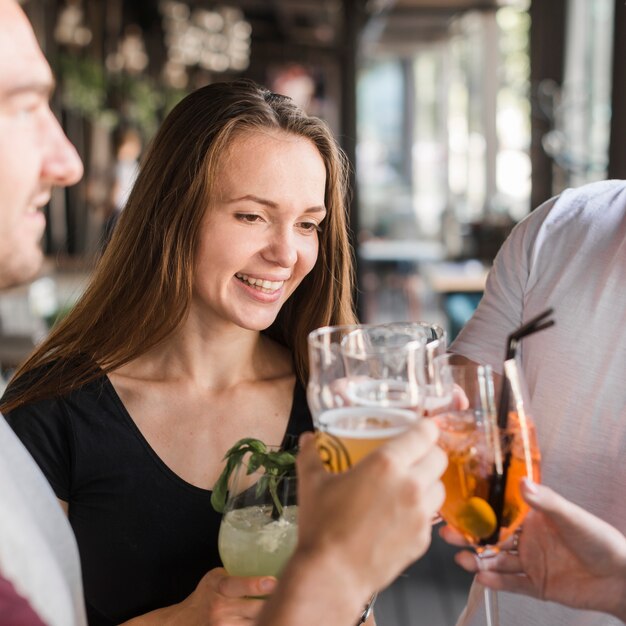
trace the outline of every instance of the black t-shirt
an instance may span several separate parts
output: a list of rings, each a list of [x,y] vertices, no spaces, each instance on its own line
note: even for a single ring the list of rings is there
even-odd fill
[[[59,498],[71,503],[69,520],[76,536],[80,552],[88,617],[91,626],[110,626],[158,608],[180,602],[191,593],[206,572],[221,565],[217,544],[221,515],[214,511],[210,502],[211,492],[189,484],[168,468],[149,445],[126,410],[106,375],[63,397],[19,407],[5,417],[38,463]],[[297,382],[294,389],[293,403],[285,437],[290,439],[313,427],[303,387]]]

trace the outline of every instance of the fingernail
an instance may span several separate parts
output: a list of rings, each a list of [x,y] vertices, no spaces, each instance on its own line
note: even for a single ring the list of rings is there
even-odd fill
[[[264,578],[259,582],[259,586],[260,590],[264,593],[268,593],[274,590],[276,583],[276,579],[272,578]]]
[[[529,478],[526,477],[522,479],[525,488],[529,494],[536,495],[538,492],[537,484]]]

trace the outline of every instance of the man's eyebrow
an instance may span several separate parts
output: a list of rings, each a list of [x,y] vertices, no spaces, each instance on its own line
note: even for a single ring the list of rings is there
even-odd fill
[[[270,208],[278,208],[279,205],[273,201],[252,194],[248,194],[241,197],[228,200],[228,203],[233,203],[246,200],[254,202]],[[303,212],[308,213],[326,213],[326,208],[322,204],[317,206],[309,207]]]

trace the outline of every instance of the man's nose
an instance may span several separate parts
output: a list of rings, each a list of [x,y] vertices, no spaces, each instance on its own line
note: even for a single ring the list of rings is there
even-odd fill
[[[49,122],[45,131],[45,155],[42,166],[42,182],[58,186],[68,186],[74,184],[80,180],[83,174],[83,164],[75,148],[66,136],[54,115],[50,111]]]

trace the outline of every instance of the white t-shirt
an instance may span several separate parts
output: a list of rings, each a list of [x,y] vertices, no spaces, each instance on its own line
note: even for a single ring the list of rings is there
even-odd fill
[[[498,254],[488,278],[484,296],[476,312],[450,349],[475,361],[497,365],[503,361],[507,335],[519,325],[548,307],[554,307],[555,326],[523,340],[522,361],[529,388],[542,456],[542,482],[626,533],[626,181],[606,181],[563,192],[559,197],[548,201],[516,226]],[[596,612],[577,611],[517,595],[500,593],[501,624],[508,626],[612,626],[623,622]],[[485,624],[482,588],[475,583],[458,626],[476,626]]]
[[[4,577],[11,581],[19,594],[26,598],[43,621],[50,626],[86,626],[86,621],[78,552],[76,542],[68,521],[47,481],[32,458],[0,414],[0,571]]]

